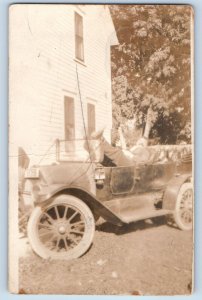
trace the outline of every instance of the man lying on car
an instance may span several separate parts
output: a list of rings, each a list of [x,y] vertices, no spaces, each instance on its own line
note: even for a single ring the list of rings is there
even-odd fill
[[[103,136],[104,129],[94,132],[91,135],[87,145],[85,145],[85,148],[90,148],[87,150],[89,150],[91,158],[99,153],[99,155],[103,155],[103,159],[101,160],[104,160],[104,155],[111,160],[112,163],[117,166],[130,166],[136,163],[141,163],[152,162],[157,159],[156,151],[153,149],[148,149],[147,146],[147,139],[143,137],[139,139],[136,145],[134,146],[129,150],[122,150],[122,149],[118,147],[114,147],[106,141],[106,140]]]

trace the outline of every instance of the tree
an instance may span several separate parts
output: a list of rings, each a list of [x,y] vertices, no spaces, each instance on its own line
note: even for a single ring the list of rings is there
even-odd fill
[[[147,125],[147,130],[151,138],[159,137],[161,143],[176,143],[182,138],[189,142],[191,136],[190,132],[191,108],[191,69],[190,65],[191,51],[190,39],[191,16],[192,12],[190,6],[178,5],[111,5],[110,9],[117,33],[119,45],[112,48],[112,78],[113,100],[113,116],[114,126],[118,128],[119,124],[123,124],[129,119],[136,118],[136,128],[144,128],[147,120],[147,112],[153,115],[153,120],[149,129]]]

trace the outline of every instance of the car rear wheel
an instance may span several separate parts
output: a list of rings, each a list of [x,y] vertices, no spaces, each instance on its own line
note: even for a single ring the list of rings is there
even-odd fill
[[[193,225],[192,226],[193,220],[193,188],[192,183],[188,182],[182,185],[179,192],[177,197],[174,215],[174,220],[177,226],[182,230],[191,230]]]
[[[70,195],[61,195],[54,198],[52,202],[48,205],[44,207],[40,206],[35,207],[30,217],[28,224],[28,237],[33,250],[42,258],[62,259],[69,260],[80,257],[82,255],[88,250],[93,240],[95,228],[95,224],[93,214],[87,205],[79,199]]]

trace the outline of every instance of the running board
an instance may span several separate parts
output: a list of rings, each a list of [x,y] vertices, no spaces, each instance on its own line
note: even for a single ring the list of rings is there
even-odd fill
[[[157,192],[134,195],[126,197],[119,198],[104,202],[105,207],[113,213],[120,221],[120,222],[125,223],[129,223],[141,220],[149,219],[152,218],[165,215],[173,214],[173,211],[171,210],[160,208],[156,208],[155,206],[155,202],[157,201],[161,201],[162,197],[162,191],[158,192]]]
[[[123,214],[120,214],[116,215],[120,218],[123,223],[129,223],[142,220],[151,218],[160,216],[172,214],[174,212],[170,210],[161,209],[155,210],[156,209],[150,210],[146,209],[148,210],[141,208],[143,209],[139,209],[136,211],[126,211],[121,213]]]

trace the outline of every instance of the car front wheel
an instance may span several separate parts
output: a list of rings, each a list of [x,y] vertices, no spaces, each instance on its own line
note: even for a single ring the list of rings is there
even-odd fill
[[[180,189],[177,197],[174,215],[174,220],[177,226],[182,230],[191,230],[193,225],[192,226],[193,220],[193,188],[192,183],[188,182],[182,185]]]
[[[80,257],[82,255],[88,250],[93,240],[95,228],[95,224],[93,214],[87,205],[79,199],[70,195],[59,195],[52,200],[47,206],[36,206],[29,219],[28,226],[28,237],[33,250],[42,258],[62,259],[69,260]]]

